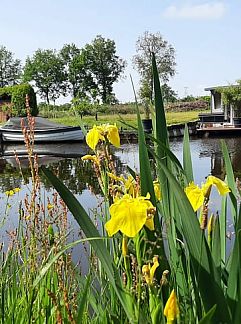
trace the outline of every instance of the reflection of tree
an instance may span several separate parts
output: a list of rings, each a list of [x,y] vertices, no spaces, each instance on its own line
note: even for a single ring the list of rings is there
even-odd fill
[[[80,194],[83,190],[90,186],[92,190],[96,195],[101,193],[100,187],[91,162],[85,164],[80,158],[69,158],[60,160],[52,163],[48,166],[71,191],[76,194]],[[21,187],[23,180],[18,167],[15,167],[10,164],[4,159],[0,159],[0,190],[3,192],[12,188],[17,187]],[[29,168],[22,168],[22,172],[24,177],[24,182],[28,183],[31,176]],[[118,173],[123,173],[123,166],[121,163],[120,158],[114,156],[114,158]],[[47,180],[40,172],[42,182],[48,191],[52,186]]]
[[[97,179],[90,163],[83,163],[80,157],[75,159],[66,159],[62,160],[57,163],[52,163],[49,167],[62,182],[67,186],[69,190],[76,194],[80,194],[83,190],[87,188],[87,184],[91,185],[96,193],[100,193],[100,190]],[[46,189],[49,190],[52,186],[47,180],[44,176],[41,176],[41,180],[44,184]]]
[[[23,180],[21,176],[18,168],[13,167],[9,164],[4,159],[0,159],[0,188],[1,192],[4,192],[10,189],[18,187],[20,188],[23,182]],[[25,169],[23,172],[25,183],[28,183],[28,180],[30,176],[30,174],[29,170]]]

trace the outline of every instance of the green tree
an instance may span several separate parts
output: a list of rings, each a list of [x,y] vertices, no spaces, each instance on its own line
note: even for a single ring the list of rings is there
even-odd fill
[[[163,100],[168,103],[177,101],[177,93],[166,83],[164,83],[161,88],[163,97]]]
[[[162,35],[158,32],[154,34],[146,31],[143,35],[139,37],[136,43],[136,50],[137,54],[133,58],[134,67],[136,68],[139,73],[141,77],[141,88],[140,95],[142,99],[147,98],[152,102],[153,88],[152,90],[153,78],[152,73],[151,54],[154,53],[156,58],[157,66],[160,78],[162,84],[167,84],[170,78],[174,76],[176,63],[175,60],[175,51],[174,47],[170,45],[167,41],[163,39]]]
[[[73,44],[68,44],[64,45],[60,52],[60,56],[61,56],[64,62],[65,70],[67,76],[68,86],[70,93],[74,98],[80,96],[80,97],[85,96],[89,93],[91,88],[94,87],[94,82],[92,78],[91,74],[86,65],[85,58],[80,49],[76,45],[72,43]]]
[[[46,50],[38,49],[34,54],[32,58],[28,57],[25,64],[24,69],[24,81],[32,81],[38,90],[40,97],[44,99],[49,104],[51,99],[54,103],[57,98],[59,98],[61,94],[66,95],[66,74],[64,70],[64,63],[61,57],[57,54],[55,50],[48,49]]]
[[[93,87],[97,90],[99,98],[101,99],[103,103],[110,103],[108,102],[113,96],[113,85],[121,76],[126,66],[126,62],[118,56],[116,54],[116,46],[113,40],[103,38],[102,36],[98,35],[91,43],[86,45],[83,50],[84,59],[88,69],[93,79],[95,86]]]
[[[12,52],[7,50],[7,48],[3,46],[0,46],[0,88],[17,84],[19,83],[22,71],[21,67],[21,63],[19,59],[14,59],[14,56]]]

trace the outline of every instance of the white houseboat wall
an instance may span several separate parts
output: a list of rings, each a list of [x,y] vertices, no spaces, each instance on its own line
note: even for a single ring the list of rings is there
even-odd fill
[[[211,112],[209,113],[203,113],[199,114],[199,118],[200,128],[211,127],[234,127],[235,125],[234,121],[235,113],[233,108],[231,104],[224,104],[222,96],[222,93],[217,90],[223,87],[208,87],[210,88],[205,88],[206,91],[210,91],[211,96],[210,101]]]

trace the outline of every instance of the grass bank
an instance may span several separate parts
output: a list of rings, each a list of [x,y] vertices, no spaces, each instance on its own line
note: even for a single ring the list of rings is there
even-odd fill
[[[116,122],[117,126],[125,128],[127,127],[121,122],[121,118],[127,123],[133,126],[137,127],[137,119],[136,114],[127,114],[123,115],[113,114],[109,114],[107,115],[98,115],[98,120],[96,121],[94,116],[84,116],[82,120],[85,125],[91,127],[96,124],[111,123]],[[169,125],[173,124],[184,123],[191,121],[198,120],[198,114],[202,111],[188,111],[186,112],[170,112],[166,113],[167,124]],[[79,125],[79,119],[74,116],[65,116],[67,117],[55,118],[51,119],[51,120],[62,124],[71,126],[75,126]]]

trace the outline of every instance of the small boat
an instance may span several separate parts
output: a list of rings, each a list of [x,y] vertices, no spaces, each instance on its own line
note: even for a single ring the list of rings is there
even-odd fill
[[[46,142],[50,143],[53,142],[62,142],[83,141],[84,135],[80,127],[78,126],[74,127],[70,126],[65,126],[48,120],[48,119],[41,117],[35,117],[34,134],[34,142],[38,142],[42,143]],[[1,138],[3,142],[24,142],[24,136],[22,131],[21,122],[22,118],[24,126],[28,128],[28,121],[26,117],[24,118],[14,117],[9,119],[5,125],[0,128]]]
[[[40,156],[49,156],[65,158],[76,158],[81,157],[85,155],[89,152],[88,147],[85,143],[80,143],[76,141],[72,143],[67,142],[43,143],[37,143],[33,145],[33,154]],[[28,152],[26,147],[24,143],[15,142],[4,142],[2,146],[2,150],[0,156],[3,156],[4,158],[11,157],[15,157],[17,155],[19,158],[28,156]]]

